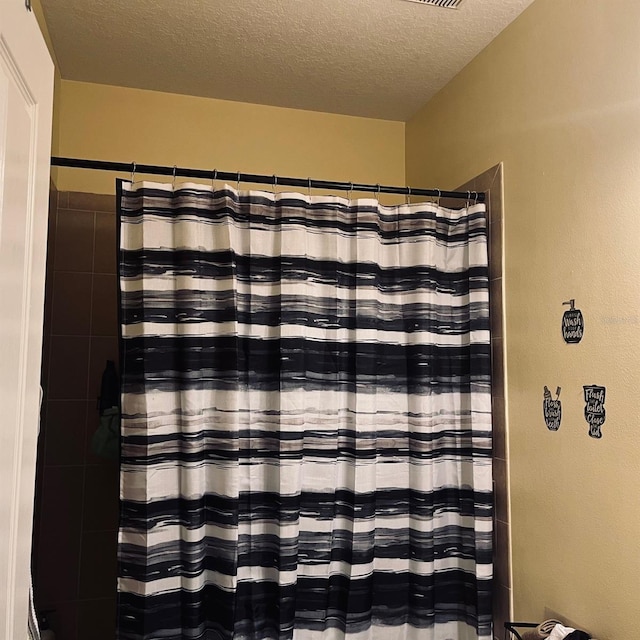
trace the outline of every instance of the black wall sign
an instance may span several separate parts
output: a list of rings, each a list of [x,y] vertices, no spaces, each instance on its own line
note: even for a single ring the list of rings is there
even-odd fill
[[[584,321],[583,316],[580,310],[575,308],[575,300],[571,299],[570,301],[561,303],[564,305],[570,305],[570,309],[564,312],[562,320],[562,334],[565,342],[571,344],[580,342],[584,333]]]
[[[584,412],[585,418],[589,426],[589,436],[600,439],[602,436],[601,427],[605,421],[606,412],[604,407],[606,391],[606,387],[595,385],[583,386],[584,391],[585,407]]]
[[[547,428],[552,431],[557,431],[560,426],[562,415],[561,403],[559,399],[561,388],[557,387],[555,401],[552,397],[551,393],[546,385],[544,387],[543,408],[544,418]]]
[[[562,317],[562,336],[567,344],[575,344],[579,342],[584,334],[584,319],[580,310],[575,307],[576,301],[572,299],[567,302],[561,303],[570,305],[570,308],[565,311]]]

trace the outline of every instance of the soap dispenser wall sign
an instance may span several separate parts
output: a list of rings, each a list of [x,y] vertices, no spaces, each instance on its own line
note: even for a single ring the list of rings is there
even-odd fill
[[[561,388],[557,386],[555,401],[552,397],[551,393],[546,385],[544,387],[543,408],[544,418],[547,428],[551,431],[558,431],[561,422],[562,412],[561,403],[559,399]]]
[[[580,310],[575,308],[575,299],[572,299],[567,302],[561,303],[564,305],[570,305],[570,309],[566,310],[563,315],[562,322],[562,334],[565,341],[569,344],[579,343],[583,337],[584,331],[584,321],[583,316]]]
[[[589,425],[589,436],[600,439],[602,436],[601,427],[605,421],[606,414],[604,405],[605,401],[606,388],[602,386],[594,385],[583,386],[584,391],[585,405],[584,413],[586,421]]]

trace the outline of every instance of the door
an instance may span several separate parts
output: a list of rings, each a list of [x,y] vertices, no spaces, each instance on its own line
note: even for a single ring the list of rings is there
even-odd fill
[[[0,640],[21,640],[27,637],[27,619],[37,434],[39,422],[39,389],[42,337],[53,89],[53,65],[33,14],[26,10],[24,0],[0,0]]]

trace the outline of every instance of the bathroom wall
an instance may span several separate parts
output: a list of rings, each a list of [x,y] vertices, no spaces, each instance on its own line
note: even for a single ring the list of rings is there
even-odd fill
[[[310,177],[329,180],[403,185],[405,156],[404,123],[267,106],[62,80],[57,95],[59,150],[61,156],[211,169],[296,177]],[[113,194],[114,175],[102,172],[60,169],[55,178],[58,189]]]
[[[106,359],[118,360],[116,280],[116,225],[114,196],[61,192],[52,189],[50,207],[42,385],[45,390],[39,447],[33,555],[35,600],[39,611],[52,610],[48,617],[57,640],[112,640],[115,636],[116,592],[116,549],[118,518],[118,463],[98,457],[91,451],[90,442],[98,422],[96,403]]]
[[[640,255],[638,251],[640,186],[640,42],[637,36],[640,7],[636,0],[537,0],[407,124],[407,183],[431,182],[452,188],[500,161],[504,161],[504,255],[506,377],[514,617],[534,621],[555,613],[587,628],[599,640],[625,640],[637,637],[637,598],[640,561],[636,540],[640,524],[640,503],[635,498],[640,480],[640,440],[638,436],[640,369]],[[584,415],[583,385],[606,385],[606,413],[602,439],[590,438]],[[565,345],[561,335],[562,302],[574,297],[585,318],[585,336],[579,345]],[[559,432],[549,432],[542,417],[543,386],[562,388],[563,416]]]

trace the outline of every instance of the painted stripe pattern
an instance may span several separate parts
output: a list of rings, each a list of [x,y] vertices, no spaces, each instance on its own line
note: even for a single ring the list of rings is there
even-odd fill
[[[122,440],[118,634],[121,640],[183,639],[238,640],[488,640],[491,636],[492,520],[490,353],[486,211],[482,203],[456,211],[428,203],[385,207],[373,200],[208,188],[203,185],[121,184],[119,217],[122,354]]]

